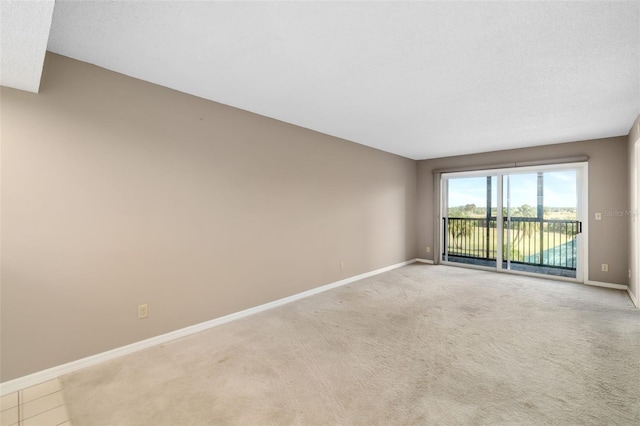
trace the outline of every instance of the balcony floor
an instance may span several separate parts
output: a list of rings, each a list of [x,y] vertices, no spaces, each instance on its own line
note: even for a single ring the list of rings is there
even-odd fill
[[[550,267],[515,263],[511,263],[511,270],[518,271],[555,276],[567,277],[572,278],[576,278],[576,270]],[[496,260],[489,260],[485,259],[461,257],[449,255],[448,260],[449,262],[475,265],[495,268],[496,264]],[[507,268],[506,262],[503,262],[503,269]]]

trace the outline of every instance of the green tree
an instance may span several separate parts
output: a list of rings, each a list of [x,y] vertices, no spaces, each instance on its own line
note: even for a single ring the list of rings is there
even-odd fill
[[[511,216],[513,217],[517,217],[536,218],[537,216],[537,209],[534,207],[527,204],[523,204],[522,206],[512,209],[512,213]]]
[[[471,220],[449,220],[449,237],[455,248],[459,249],[464,248],[466,239],[474,233],[475,227],[475,221]]]
[[[519,249],[523,247],[536,247],[537,237],[540,232],[540,223],[536,221],[511,221],[511,227],[513,239],[512,242],[512,259],[524,261],[526,255],[530,256],[536,253],[521,253]],[[522,206],[513,209],[511,216],[515,218],[524,218],[537,219],[537,209],[534,207],[524,203]],[[534,238],[533,244],[523,244],[524,240]]]

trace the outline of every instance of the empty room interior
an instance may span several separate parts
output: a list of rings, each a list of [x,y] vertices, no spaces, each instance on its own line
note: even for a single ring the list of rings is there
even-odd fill
[[[1,184],[0,367],[1,425],[281,425],[640,424],[640,229],[637,218],[640,195],[640,1],[549,2],[290,2],[1,0],[0,5],[0,102]]]

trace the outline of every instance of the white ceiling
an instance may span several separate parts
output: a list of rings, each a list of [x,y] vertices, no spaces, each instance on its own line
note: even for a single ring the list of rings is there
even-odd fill
[[[0,85],[37,93],[39,88],[42,70],[50,29],[54,5],[54,0],[29,1],[25,0],[0,0]]]
[[[640,111],[640,1],[624,2],[350,2],[66,1],[56,0],[48,50],[164,86],[415,159],[421,159],[621,135],[626,135]]]

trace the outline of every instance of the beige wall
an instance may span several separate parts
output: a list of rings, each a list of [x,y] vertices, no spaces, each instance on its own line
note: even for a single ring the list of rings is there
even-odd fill
[[[1,92],[2,182],[2,359],[1,381],[4,381],[207,320],[416,257],[416,162],[332,137],[180,93],[53,54],[47,55],[40,95],[3,88]],[[136,307],[148,302],[151,317],[138,321]]]
[[[640,244],[637,240],[638,236],[638,215],[640,214],[638,203],[640,203],[639,191],[640,187],[640,170],[636,169],[638,162],[637,156],[640,154],[635,146],[636,142],[640,140],[640,116],[638,116],[631,129],[628,140],[629,176],[629,187],[630,189],[629,196],[633,203],[630,207],[629,224],[631,231],[631,235],[629,249],[629,264],[632,271],[631,277],[629,281],[629,287],[635,299],[635,303],[640,307],[640,292],[638,287],[640,279],[638,277],[640,265],[639,253],[640,249]]]
[[[418,166],[418,257],[433,259],[434,253],[426,253],[426,246],[434,247],[434,212],[433,181],[432,171],[445,168],[466,167],[544,160],[584,155],[589,155],[588,201],[589,217],[592,218],[595,212],[601,212],[603,216],[601,221],[589,220],[589,280],[626,285],[628,281],[629,258],[628,253],[629,229],[628,219],[624,216],[605,216],[606,211],[626,211],[629,207],[628,187],[627,136],[603,139],[520,149],[419,161]],[[601,263],[609,263],[609,272],[601,272]]]

